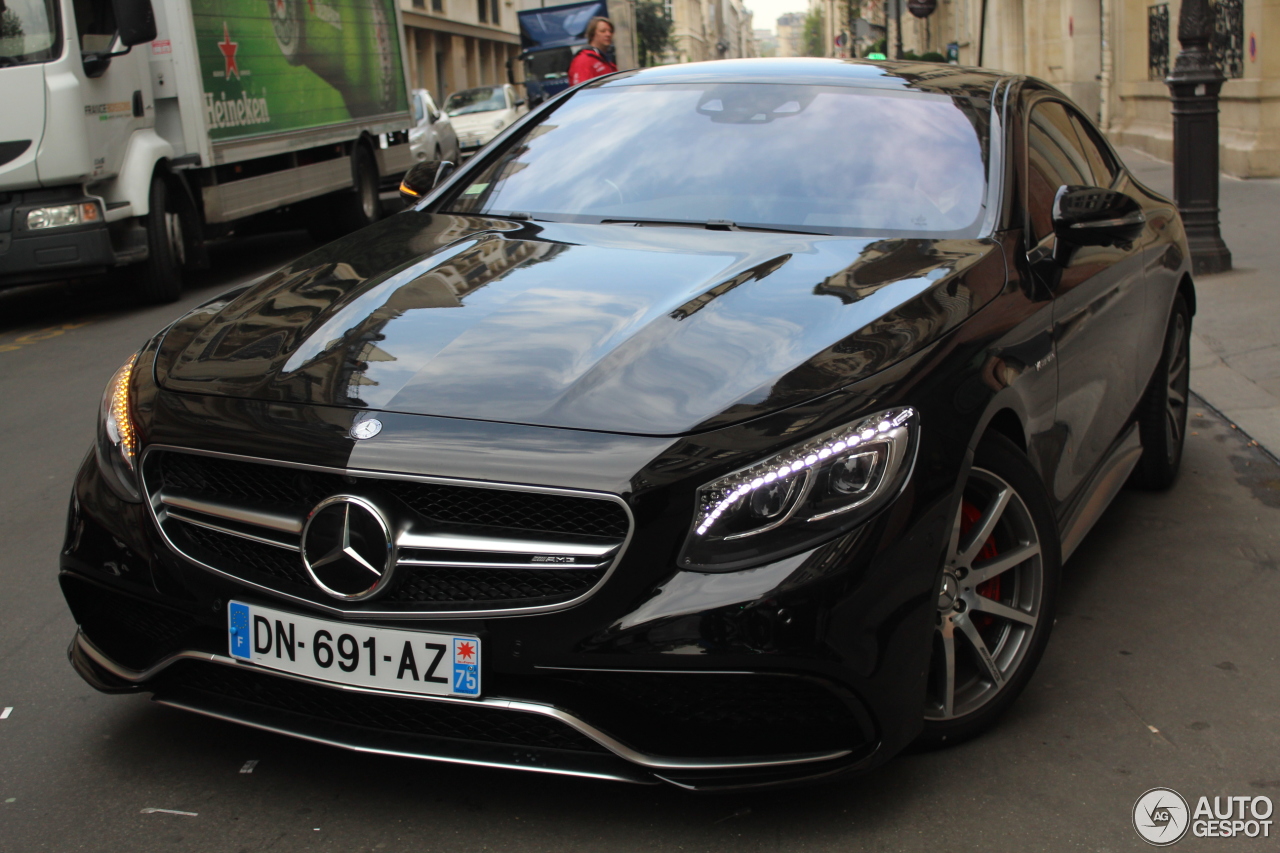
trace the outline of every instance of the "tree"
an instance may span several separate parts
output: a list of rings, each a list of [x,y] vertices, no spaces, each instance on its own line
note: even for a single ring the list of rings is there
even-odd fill
[[[648,67],[660,62],[668,48],[672,47],[672,35],[673,23],[665,14],[664,8],[658,0],[638,0],[635,6],[635,15],[637,34],[638,59],[641,67]]]
[[[825,30],[822,11],[818,8],[812,8],[805,17],[803,35],[805,56],[820,57],[826,55],[824,34]]]

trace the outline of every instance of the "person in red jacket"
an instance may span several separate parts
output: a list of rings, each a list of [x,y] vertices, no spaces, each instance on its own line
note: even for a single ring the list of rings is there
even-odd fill
[[[605,57],[605,51],[612,44],[614,29],[609,19],[604,17],[593,17],[588,23],[585,34],[589,44],[579,51],[572,60],[569,70],[569,85],[573,86],[596,77],[616,72],[619,68]]]

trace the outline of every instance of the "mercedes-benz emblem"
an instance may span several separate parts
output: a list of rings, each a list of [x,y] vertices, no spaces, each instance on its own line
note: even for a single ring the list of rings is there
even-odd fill
[[[355,423],[350,429],[349,433],[351,437],[357,440],[362,440],[369,439],[377,435],[381,430],[383,426],[382,422],[374,417],[366,420]]]
[[[386,587],[396,564],[396,547],[390,528],[384,516],[375,506],[362,498],[346,495],[336,495],[324,500],[313,509],[304,527],[301,540],[301,555],[304,566],[316,585],[330,596],[349,601],[358,601],[372,597]]]

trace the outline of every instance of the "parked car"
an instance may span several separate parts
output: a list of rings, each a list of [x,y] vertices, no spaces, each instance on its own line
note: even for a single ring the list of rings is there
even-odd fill
[[[69,653],[77,672],[102,691],[150,691],[161,704],[359,751],[704,789],[773,784],[866,771],[910,745],[954,744],[989,728],[1029,682],[1053,627],[1061,566],[1124,483],[1165,489],[1177,475],[1185,435],[1190,321],[1196,303],[1182,223],[1172,203],[1138,183],[1084,113],[1053,87],[1031,78],[952,66],[782,58],[665,66],[597,79],[546,105],[399,214],[202,305],[154,336],[114,376],[103,399],[96,447],[76,476],[60,583],[79,626]]]
[[[414,89],[411,94],[411,105],[415,122],[409,133],[409,140],[415,163],[420,162],[445,160],[455,163],[460,162],[461,156],[458,138],[449,116],[437,108],[429,92],[424,89]]]
[[[471,154],[486,144],[527,110],[524,100],[519,98],[511,85],[505,84],[500,86],[485,86],[468,89],[449,95],[445,103],[444,110],[451,118],[459,140],[463,154]]]

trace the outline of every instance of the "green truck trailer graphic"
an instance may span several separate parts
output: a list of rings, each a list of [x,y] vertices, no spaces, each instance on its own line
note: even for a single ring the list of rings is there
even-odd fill
[[[407,103],[394,5],[388,0],[193,0],[193,13],[202,77],[206,120],[212,140],[221,140],[316,127],[407,110]]]

